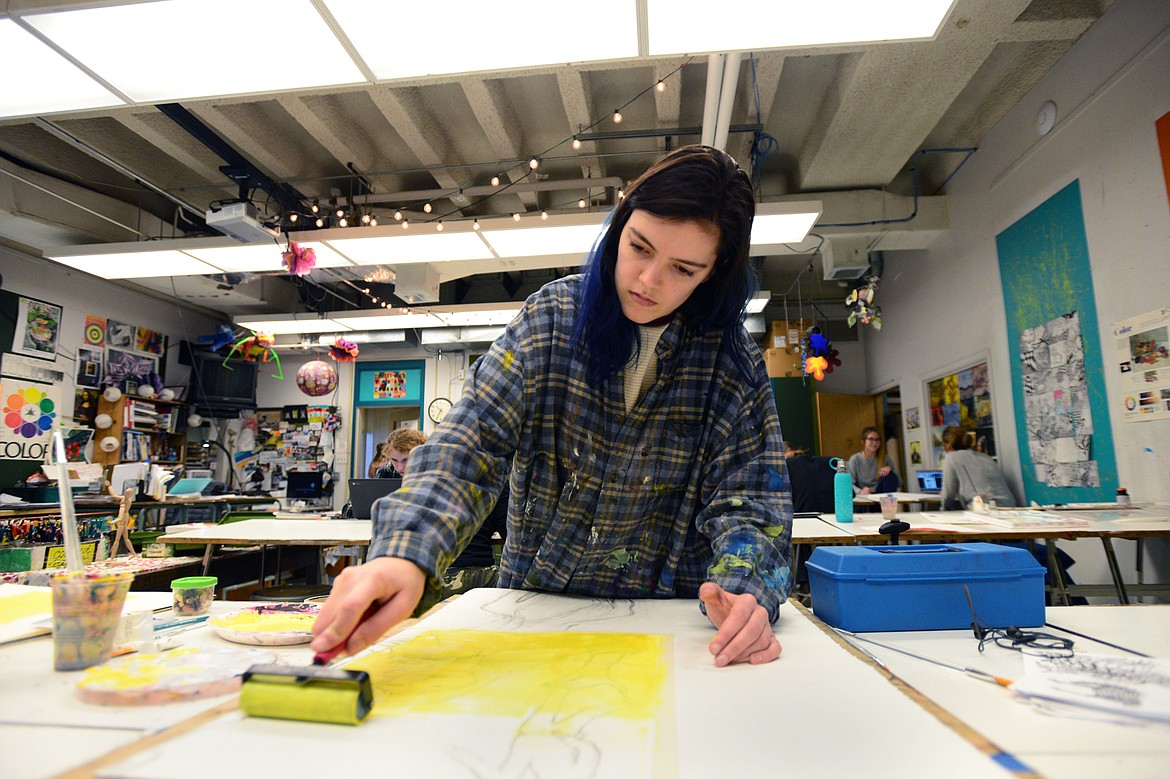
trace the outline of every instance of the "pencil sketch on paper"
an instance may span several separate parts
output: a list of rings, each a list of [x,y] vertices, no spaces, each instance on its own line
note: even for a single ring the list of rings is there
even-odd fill
[[[604,776],[666,776],[673,772],[674,738],[671,660],[673,644],[667,635],[560,632],[505,632],[457,629],[429,631],[361,658],[346,667],[370,672],[374,687],[374,717],[433,719],[432,732],[454,730],[448,755],[475,777],[555,777],[559,779],[593,779]]]
[[[1023,696],[1139,718],[1170,723],[1170,660],[1163,659],[1111,656],[1078,653],[1068,657],[1025,657],[1026,674],[1014,684],[1012,689]]]

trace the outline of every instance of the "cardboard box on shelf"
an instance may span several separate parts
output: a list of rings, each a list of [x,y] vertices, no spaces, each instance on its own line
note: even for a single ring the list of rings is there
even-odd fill
[[[798,377],[803,374],[799,361],[799,355],[795,355],[782,348],[769,348],[764,350],[763,355],[768,376],[772,378]]]
[[[783,349],[792,352],[799,350],[800,339],[807,330],[813,323],[808,320],[788,320],[778,319],[771,322],[767,341],[765,345],[767,349]]]

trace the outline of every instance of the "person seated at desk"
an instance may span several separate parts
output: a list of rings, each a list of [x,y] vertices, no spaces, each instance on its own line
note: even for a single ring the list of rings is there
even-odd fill
[[[377,474],[380,469],[389,464],[389,446],[388,442],[381,442],[377,444],[375,453],[368,468],[367,473],[367,478],[378,478]]]
[[[943,430],[942,441],[946,454],[943,460],[943,478],[942,497],[944,510],[964,509],[970,506],[975,495],[981,495],[985,501],[1000,507],[1014,507],[1019,505],[995,460],[986,454],[973,449],[974,433],[963,426],[948,426]]]
[[[861,432],[863,450],[851,456],[847,464],[847,469],[852,478],[854,495],[863,495],[896,491],[902,483],[890,458],[883,450],[883,440],[879,430],[872,426],[866,426]]]
[[[751,181],[725,152],[699,145],[671,151],[631,184],[606,224],[583,274],[553,281],[534,294],[485,355],[471,365],[464,393],[426,444],[415,450],[403,488],[377,503],[369,563],[343,571],[313,627],[313,650],[360,651],[409,614],[429,607],[439,595],[442,573],[481,525],[512,470],[512,491],[500,586],[604,598],[695,597],[716,631],[708,646],[716,665],[771,662],[781,654],[772,626],[791,587],[791,507],[774,396],[757,347],[741,322],[754,287],[748,249],[755,206]],[[361,626],[357,624],[372,604],[378,608]]]
[[[409,429],[395,429],[388,437],[385,443],[384,456],[384,464],[374,473],[374,478],[399,478],[405,475],[408,459],[411,451],[426,441],[426,435],[419,430]]]
[[[499,533],[501,539],[506,539],[509,494],[507,481],[494,507],[466,547],[443,574],[442,599],[479,587],[493,587],[497,585],[499,570],[493,551],[493,533]],[[389,465],[379,471],[377,478],[405,477],[409,466],[410,453],[428,439],[423,432],[411,429],[399,429],[392,432],[387,441]]]

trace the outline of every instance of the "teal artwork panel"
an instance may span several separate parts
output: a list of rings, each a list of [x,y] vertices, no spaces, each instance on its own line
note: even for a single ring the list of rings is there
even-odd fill
[[[1103,359],[1079,182],[1074,181],[995,237],[1004,298],[1017,433],[1026,500],[1047,503],[1110,501],[1114,498],[1118,479],[1106,393]],[[1023,361],[1021,355],[1021,333],[1075,313],[1079,321],[1085,379],[1092,424],[1089,457],[1097,462],[1100,486],[1055,487],[1039,480],[1031,451],[1027,420]],[[1061,411],[1054,402],[1052,413]]]
[[[421,360],[409,360],[363,363],[357,363],[357,404],[365,406],[421,405],[423,396],[422,388],[425,369],[425,363]]]

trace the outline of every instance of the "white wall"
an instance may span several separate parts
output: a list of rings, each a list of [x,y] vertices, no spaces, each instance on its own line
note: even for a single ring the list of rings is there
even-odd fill
[[[1020,457],[1015,434],[1010,365],[1017,353],[1008,343],[995,236],[1076,179],[1080,184],[1102,348],[1107,365],[1114,345],[1110,329],[1120,320],[1170,305],[1170,212],[1154,126],[1155,120],[1170,110],[1170,4],[1160,0],[1118,0],[1041,82],[985,137],[978,151],[947,187],[952,227],[928,252],[887,252],[882,290],[883,330],[865,335],[869,388],[901,384],[904,405],[929,409],[922,382],[950,370],[989,358],[1000,459],[1013,489],[1022,495]],[[1139,501],[1170,501],[1170,422],[1125,423],[1118,412],[1118,381],[1106,370],[1106,382],[1120,483]],[[1071,552],[1079,560],[1073,578],[1107,581],[1099,543],[1078,542]],[[1047,136],[1039,137],[1032,126],[1041,104],[1053,99],[1060,110],[1057,125]],[[1147,559],[1163,582],[1170,576],[1170,544],[1149,543]],[[1119,542],[1123,566],[1133,567],[1133,542]],[[907,440],[921,440],[928,451],[927,426],[904,433]]]
[[[72,414],[77,350],[82,344],[85,315],[90,314],[156,330],[167,335],[172,346],[177,347],[178,341],[212,333],[217,323],[215,319],[179,305],[135,292],[118,285],[0,245],[0,271],[6,291],[47,301],[62,307],[62,320],[58,346],[57,369],[67,374],[61,390],[65,415]],[[171,348],[166,367],[166,384],[185,384],[190,369],[177,363],[178,348]],[[6,345],[1,350],[8,351],[11,345]]]

